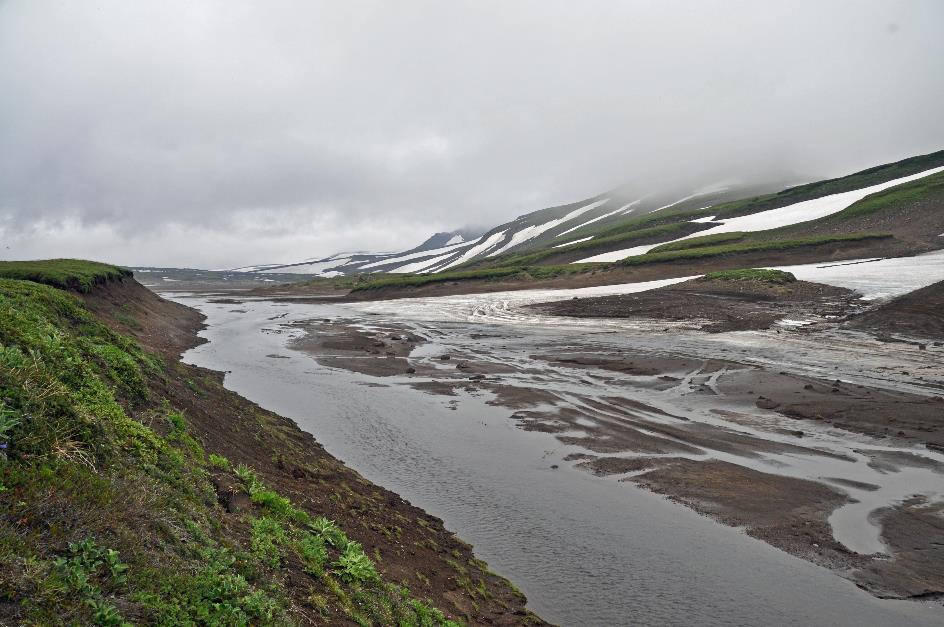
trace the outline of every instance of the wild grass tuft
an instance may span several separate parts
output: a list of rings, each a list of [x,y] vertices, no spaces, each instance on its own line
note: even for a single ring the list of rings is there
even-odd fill
[[[754,281],[781,285],[789,283],[796,282],[796,278],[792,273],[771,269],[736,269],[708,273],[699,279],[703,281]]]

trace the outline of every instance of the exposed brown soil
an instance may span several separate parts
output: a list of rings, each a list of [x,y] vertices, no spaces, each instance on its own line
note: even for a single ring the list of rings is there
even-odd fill
[[[760,281],[727,281],[694,279],[686,282],[640,293],[576,299],[533,305],[529,307],[544,314],[562,316],[669,320],[695,323],[702,331],[719,332],[768,328],[782,318],[801,319],[835,317],[844,316],[857,299],[852,290],[801,281],[781,285]]]
[[[855,317],[847,323],[847,327],[871,332],[881,336],[896,337],[904,336],[940,342],[944,341],[944,280],[894,299],[884,305]]]
[[[471,624],[486,625],[544,624],[525,609],[525,597],[474,557],[471,547],[445,529],[441,520],[406,502],[401,497],[369,482],[326,452],[319,443],[292,421],[268,411],[222,386],[222,373],[183,364],[176,359],[184,351],[201,342],[194,333],[203,327],[203,316],[193,309],[163,300],[134,281],[127,280],[81,297],[95,313],[116,330],[136,337],[144,347],[167,358],[167,372],[148,381],[153,396],[183,410],[195,436],[207,450],[253,467],[264,482],[315,516],[323,515],[335,521],[372,554],[376,551],[383,557],[378,566],[389,580],[406,583],[417,597],[428,598],[436,607]],[[288,562],[279,573],[291,598],[299,621],[314,624],[351,624],[338,609],[328,621],[307,600],[324,584],[304,573],[301,563]],[[248,542],[248,526],[242,513],[253,506],[221,475],[215,478],[221,507],[220,521],[230,537]]]

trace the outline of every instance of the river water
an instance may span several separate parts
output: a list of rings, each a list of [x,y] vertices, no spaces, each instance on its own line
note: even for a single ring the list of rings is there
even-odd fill
[[[227,372],[225,386],[296,422],[353,469],[444,520],[447,527],[474,545],[478,555],[525,591],[531,608],[550,622],[573,625],[944,625],[944,610],[938,605],[876,599],[829,571],[793,557],[661,497],[616,480],[596,477],[560,460],[572,450],[547,433],[523,432],[509,418],[510,410],[488,405],[482,395],[466,394],[452,399],[423,393],[391,379],[380,379],[323,366],[307,355],[287,348],[288,340],[302,332],[287,323],[316,318],[343,318],[367,325],[390,320],[442,341],[426,351],[448,350],[451,336],[497,337],[491,350],[509,349],[508,359],[516,359],[514,347],[552,342],[611,341],[610,329],[519,324],[513,330],[488,316],[510,307],[484,305],[478,319],[474,302],[464,322],[417,312],[422,304],[290,304],[253,300],[234,306],[181,296],[175,299],[206,313],[208,329],[201,333],[209,342],[186,353],[185,362]]]

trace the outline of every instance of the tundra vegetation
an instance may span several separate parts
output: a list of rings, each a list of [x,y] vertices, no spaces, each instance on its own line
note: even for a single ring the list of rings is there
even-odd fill
[[[0,284],[0,563],[0,620],[26,624],[90,624],[116,626],[134,622],[171,625],[295,624],[298,610],[286,592],[287,580],[279,575],[289,562],[302,564],[308,587],[307,603],[328,622],[352,622],[363,625],[458,625],[402,584],[385,579],[373,558],[330,519],[309,513],[264,484],[252,467],[231,464],[223,455],[205,450],[191,431],[185,413],[158,396],[146,382],[172,376],[166,359],[143,349],[134,339],[115,331],[96,318],[78,296],[59,287],[85,291],[100,282],[126,276],[128,271],[104,264],[64,261],[0,264]],[[250,500],[237,522],[248,531],[243,537],[226,532],[214,481],[229,480]]]

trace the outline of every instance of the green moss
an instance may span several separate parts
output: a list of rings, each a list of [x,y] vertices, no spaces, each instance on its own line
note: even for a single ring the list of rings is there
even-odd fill
[[[96,262],[73,259],[57,259],[53,260],[19,261],[0,261],[0,277],[13,279],[26,280],[49,285],[60,288],[88,292],[95,286],[111,280],[118,280],[134,275],[131,271],[124,268]]]

